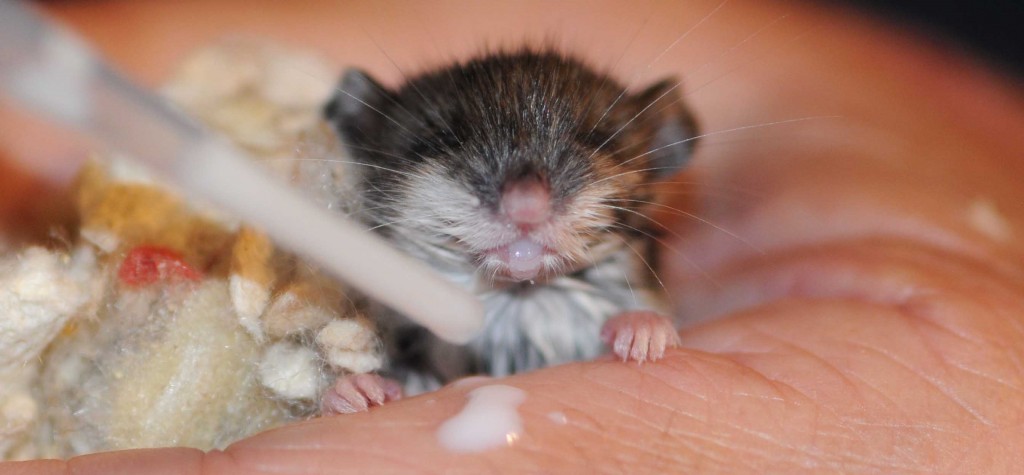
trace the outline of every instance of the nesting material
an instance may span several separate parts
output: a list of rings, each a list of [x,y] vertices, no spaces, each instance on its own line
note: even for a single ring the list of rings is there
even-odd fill
[[[262,342],[265,338],[260,319],[270,300],[273,285],[276,278],[271,262],[274,252],[273,245],[266,236],[251,228],[243,227],[237,235],[233,246],[229,280],[230,284],[229,289],[233,306],[243,327],[258,341]]]
[[[112,156],[98,156],[81,171],[75,192],[80,225],[68,252],[31,248],[0,253],[0,397],[0,459],[71,456],[100,450],[177,445],[211,450],[266,428],[315,414],[321,392],[340,373],[379,370],[383,358],[374,324],[356,312],[360,304],[343,287],[292,255],[275,248],[266,236],[199,202],[192,201]],[[184,109],[245,148],[264,165],[297,184],[322,206],[342,212],[350,208],[344,178],[334,160],[341,157],[339,145],[320,118],[320,107],[332,89],[334,74],[314,57],[264,43],[231,40],[200,51],[184,64],[164,91]]]
[[[43,401],[49,428],[40,437],[54,440],[53,456],[126,448],[177,445],[210,448],[223,446],[237,437],[288,420],[287,409],[266,398],[253,371],[260,353],[259,345],[242,330],[231,316],[226,285],[221,279],[204,279],[200,282],[168,281],[133,289],[118,282],[116,294],[98,313],[94,322],[84,322],[54,347],[43,376]]]
[[[298,400],[312,400],[318,397],[324,386],[325,381],[322,381],[318,355],[312,348],[288,341],[280,341],[271,345],[266,351],[259,367],[259,375],[261,383],[276,394],[283,398]]]
[[[322,351],[327,362],[336,369],[355,373],[365,373],[373,371],[381,367],[383,363],[379,340],[371,325],[364,319],[360,318],[334,319],[321,329],[317,335],[316,342]]]
[[[34,451],[30,442],[33,428],[37,426],[40,409],[34,393],[39,381],[40,356],[50,342],[73,316],[93,297],[90,279],[95,270],[95,261],[87,250],[75,255],[70,255],[38,248],[29,248],[17,254],[10,254],[0,259],[0,352],[0,417],[0,453],[13,457],[33,455]]]

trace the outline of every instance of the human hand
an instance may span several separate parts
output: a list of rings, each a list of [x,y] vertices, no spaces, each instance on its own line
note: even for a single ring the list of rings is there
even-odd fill
[[[707,132],[802,117],[829,117],[706,137],[687,184],[676,184],[677,205],[714,224],[677,217],[673,229],[679,233],[664,252],[665,282],[682,317],[692,324],[681,331],[683,345],[655,364],[624,364],[611,358],[550,368],[501,380],[528,393],[520,408],[525,432],[513,446],[472,455],[448,453],[436,441],[435,430],[465,404],[467,391],[482,381],[456,385],[359,414],[322,418],[273,430],[236,443],[223,452],[165,449],[88,455],[67,462],[41,461],[2,467],[27,473],[317,473],[385,471],[696,472],[1021,472],[1024,338],[1024,240],[1024,161],[1024,117],[1020,93],[974,65],[915,45],[884,31],[846,19],[842,28],[811,31],[806,42],[787,42],[802,30],[839,21],[826,13],[800,9],[765,42],[793,47],[728,77],[732,82],[691,97]],[[718,29],[763,24],[778,16],[751,2],[737,6]],[[689,5],[705,13],[718,3]],[[696,191],[701,202],[684,203]]]

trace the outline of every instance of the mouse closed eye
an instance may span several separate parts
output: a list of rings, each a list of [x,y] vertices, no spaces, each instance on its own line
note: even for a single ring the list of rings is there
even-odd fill
[[[471,361],[436,361],[426,369],[442,383],[450,376],[436,366],[453,365],[498,375],[596,356],[601,350],[601,328],[606,321],[625,310],[650,307],[636,292],[653,286],[642,261],[658,228],[644,213],[644,203],[653,200],[650,185],[677,172],[690,159],[696,123],[682,102],[678,82],[669,79],[634,93],[579,61],[554,51],[524,50],[494,53],[412,77],[397,89],[388,89],[358,69],[347,71],[325,113],[343,140],[355,165],[348,167],[360,199],[359,218],[404,250],[478,293],[484,301],[488,322],[482,335],[459,351],[428,351],[415,355],[391,354],[396,367],[440,353]],[[383,327],[402,327],[400,317]]]

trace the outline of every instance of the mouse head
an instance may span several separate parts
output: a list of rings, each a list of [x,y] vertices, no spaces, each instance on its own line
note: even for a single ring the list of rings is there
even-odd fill
[[[651,200],[650,184],[673,174],[689,160],[696,131],[694,120],[682,103],[677,81],[665,80],[632,95],[610,78],[558,53],[524,51],[489,55],[412,78],[396,90],[386,88],[361,71],[349,70],[325,112],[347,146],[368,222],[408,250],[426,259],[477,266],[498,280],[533,280],[587,267],[653,226],[643,214],[643,202]]]

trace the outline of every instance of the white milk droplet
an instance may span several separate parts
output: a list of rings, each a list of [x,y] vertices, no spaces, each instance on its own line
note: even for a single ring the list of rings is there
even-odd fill
[[[450,451],[463,453],[483,451],[498,447],[511,445],[520,438],[523,431],[521,419],[517,411],[518,406],[526,399],[526,393],[522,390],[508,385],[488,385],[471,390],[468,395],[469,400],[463,410],[443,423],[437,431],[437,436],[441,445]]]
[[[1013,236],[1013,231],[1012,227],[993,202],[986,199],[981,198],[973,200],[967,211],[967,217],[970,224],[975,230],[997,241],[1006,242],[1011,240]]]
[[[507,246],[507,262],[511,276],[519,280],[532,280],[540,271],[543,265],[543,257],[544,247],[533,240],[528,238],[524,238],[513,242]]]
[[[553,422],[560,425],[564,425],[568,424],[568,420],[567,416],[563,413],[559,411],[548,412],[547,417]]]

